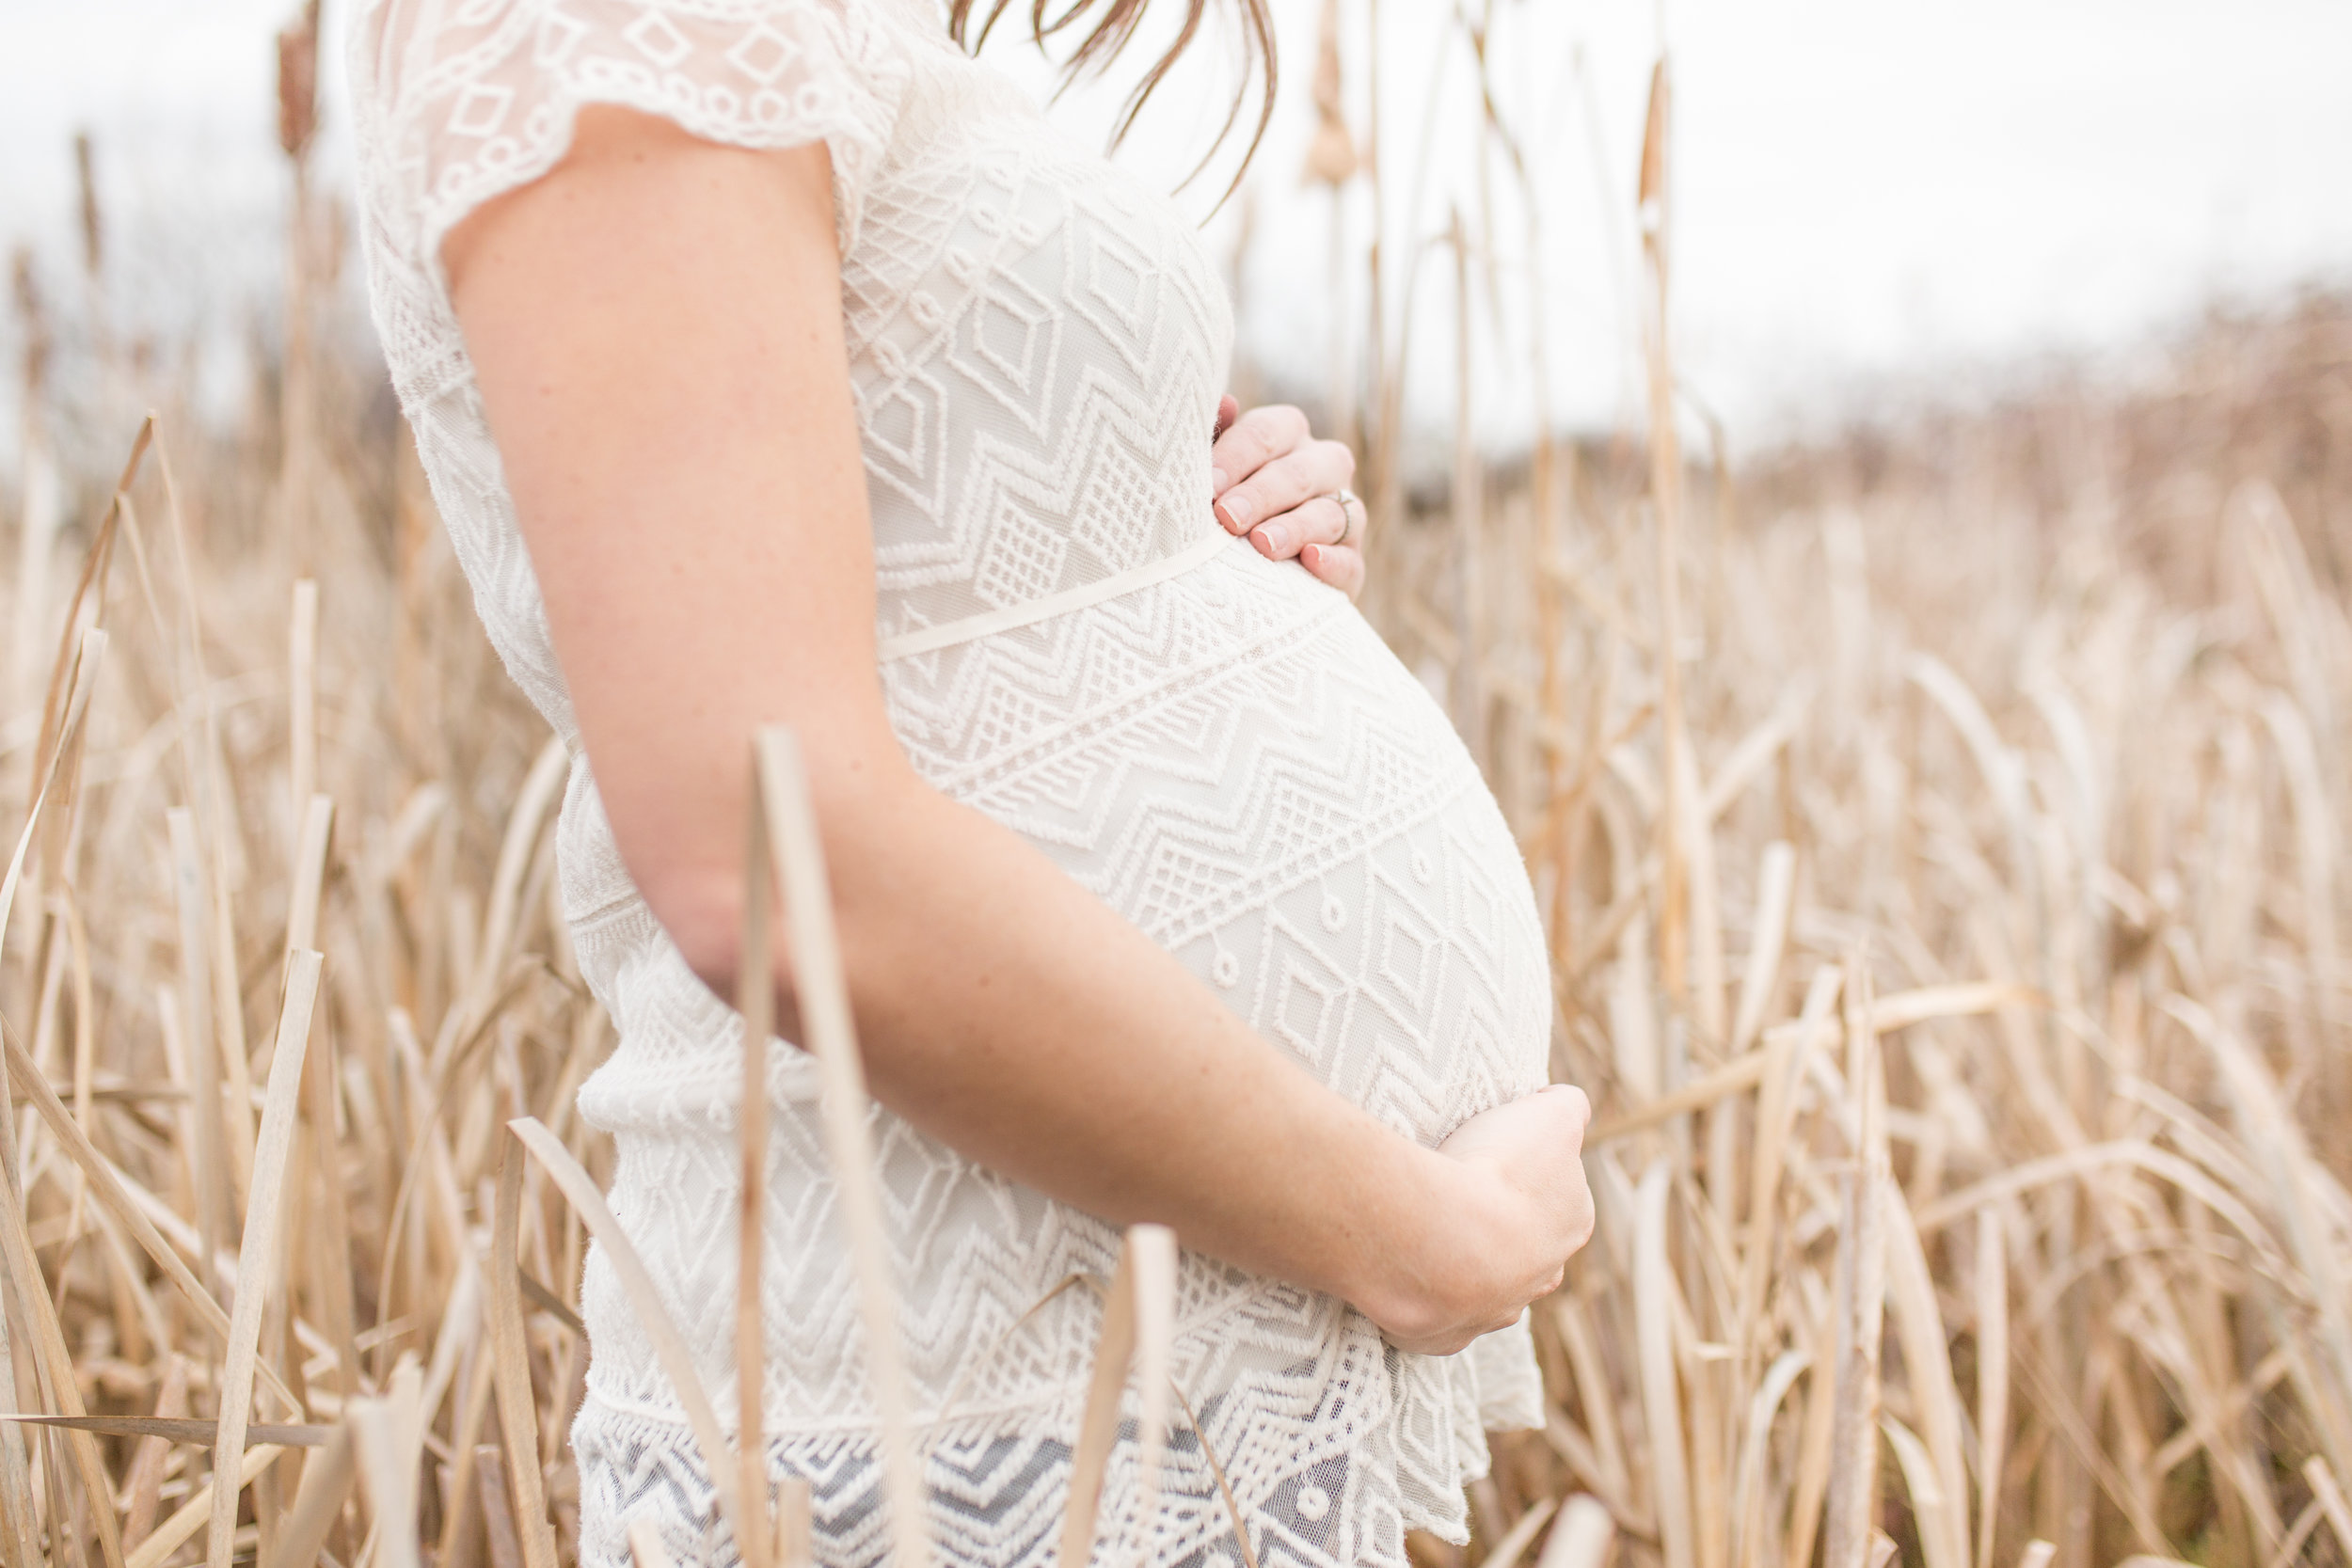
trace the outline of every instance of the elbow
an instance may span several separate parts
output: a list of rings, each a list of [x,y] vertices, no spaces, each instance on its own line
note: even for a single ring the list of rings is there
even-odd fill
[[[731,877],[713,871],[699,873],[675,871],[641,881],[641,892],[651,912],[692,973],[718,996],[736,1006],[743,958],[743,919],[745,908],[740,873]]]
[[[860,792],[819,788],[815,802],[837,945],[854,991],[878,942],[892,927],[893,906],[909,894],[906,867],[894,864],[899,836],[892,829],[907,803],[902,796],[879,787]],[[656,855],[637,882],[651,912],[697,978],[729,1006],[738,1006],[745,952],[745,861],[740,838],[729,846],[712,846],[686,860]],[[796,1016],[788,930],[781,903],[771,907],[767,930],[779,1026]]]

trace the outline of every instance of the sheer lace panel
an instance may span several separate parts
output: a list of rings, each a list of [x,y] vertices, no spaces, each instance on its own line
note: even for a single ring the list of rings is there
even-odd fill
[[[415,216],[415,253],[430,260],[450,229],[481,203],[548,172],[567,150],[576,114],[586,103],[612,104],[663,117],[703,139],[746,148],[775,149],[825,141],[833,157],[843,250],[853,248],[864,191],[887,144],[909,71],[884,20],[884,0],[383,0],[361,27],[379,97],[371,152],[404,187],[404,211]]]

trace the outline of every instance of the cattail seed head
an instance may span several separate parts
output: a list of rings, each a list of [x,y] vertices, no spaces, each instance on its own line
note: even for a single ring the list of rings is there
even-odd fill
[[[1340,52],[1338,0],[1324,0],[1317,57],[1312,85],[1318,125],[1307,152],[1304,176],[1309,182],[1319,182],[1337,187],[1353,175],[1359,166],[1354,141],[1343,115]]]
[[[76,133],[74,139],[74,158],[79,196],[85,266],[89,276],[96,277],[101,270],[103,256],[103,216],[94,176],[94,148],[90,133],[86,129]]]
[[[29,247],[20,246],[14,252],[12,263],[12,291],[15,307],[22,324],[25,341],[24,384],[29,392],[37,393],[45,382],[51,348],[50,325]]]
[[[278,34],[278,83],[279,143],[286,155],[298,163],[302,159],[316,130],[316,80],[319,0],[307,0],[299,20]]]

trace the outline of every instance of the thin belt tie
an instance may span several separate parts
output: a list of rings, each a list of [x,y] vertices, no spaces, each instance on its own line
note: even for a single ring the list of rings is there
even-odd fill
[[[1183,574],[1210,560],[1235,539],[1220,531],[1207,536],[1180,551],[1095,581],[1011,607],[967,616],[880,640],[877,659],[885,663],[1022,627],[1096,604]]]

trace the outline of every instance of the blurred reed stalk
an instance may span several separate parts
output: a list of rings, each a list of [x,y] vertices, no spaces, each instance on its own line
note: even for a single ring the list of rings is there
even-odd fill
[[[289,540],[297,576],[308,576],[316,551],[317,392],[313,321],[320,243],[309,156],[318,121],[317,77],[320,0],[307,0],[296,21],[278,34],[278,141],[290,169],[291,196],[284,292],[284,345],[280,374],[280,461],[277,507],[278,525]]]
[[[1327,431],[1332,437],[1353,443],[1359,440],[1352,344],[1346,330],[1347,316],[1341,304],[1346,298],[1348,272],[1345,188],[1360,165],[1344,112],[1339,0],[1324,0],[1319,24],[1316,61],[1311,84],[1316,123],[1301,172],[1304,182],[1324,186],[1328,199],[1329,228],[1327,264],[1332,313],[1328,358]]]
[[[21,375],[20,447],[22,467],[8,656],[8,719],[15,721],[29,711],[41,674],[52,549],[63,515],[58,468],[48,420],[50,366],[54,348],[52,322],[38,284],[31,251],[19,249],[12,261],[12,299],[24,346]],[[9,778],[17,793],[25,795],[32,758],[17,740],[20,763]]]

